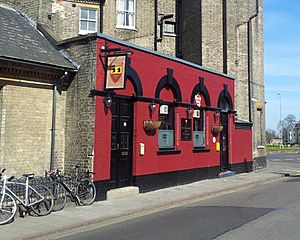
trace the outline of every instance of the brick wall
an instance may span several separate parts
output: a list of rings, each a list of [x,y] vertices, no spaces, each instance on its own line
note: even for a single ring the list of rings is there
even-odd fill
[[[5,118],[6,112],[4,111],[2,111],[4,102],[4,90],[1,85],[0,92],[0,168],[3,167],[4,151],[4,137],[3,137],[5,133]]]
[[[81,65],[80,69],[67,91],[66,98],[66,118],[65,135],[66,133],[65,146],[66,151],[65,160],[65,165],[66,171],[71,171],[73,166],[80,164],[84,167],[93,168],[94,136],[94,98],[89,97],[90,90],[95,89],[96,46],[95,42],[85,42],[74,44],[71,46],[65,46],[67,51],[73,59],[75,59],[77,63]]]
[[[1,99],[0,104],[1,128],[0,143],[1,147],[0,154],[0,161],[1,167],[6,168],[8,173],[14,175],[19,176],[23,173],[33,173],[40,175],[50,167],[51,125],[52,127],[52,89],[47,89],[19,86],[15,86],[5,85],[0,92]],[[57,158],[56,165],[63,166],[64,144],[64,110],[65,106],[64,97],[58,97],[57,107],[57,128],[56,151],[55,153]]]
[[[179,38],[181,54],[184,59],[200,64],[202,59],[202,66],[221,71],[223,71],[223,29],[222,8],[223,0],[204,0],[190,1],[181,1],[180,10],[180,19],[181,17]],[[235,110],[237,111],[238,117],[245,120],[249,120],[248,87],[248,35],[247,22],[256,10],[256,0],[239,1],[233,0],[226,0],[227,30],[227,73],[236,77],[235,86]],[[259,146],[265,145],[265,131],[264,80],[263,53],[264,49],[263,30],[262,0],[259,0],[259,16],[251,20],[252,35],[250,40],[252,44],[251,53],[251,74],[252,78],[251,85],[251,96],[256,102],[251,102],[251,116],[253,124],[253,157],[265,156],[265,150]],[[257,111],[256,106],[257,103],[263,104],[263,111]]]
[[[38,22],[57,40],[63,40],[74,37],[79,36],[79,15],[81,7],[88,7],[97,9],[98,21],[98,26],[97,30],[99,30],[99,4],[89,4],[79,3],[75,1],[58,1],[40,0]],[[137,44],[147,48],[154,49],[154,1],[146,0],[141,0],[137,1],[136,12],[136,29],[128,29],[116,28],[116,0],[112,1],[106,1],[104,8],[104,34],[111,36]],[[165,36],[162,42],[158,44],[158,51],[175,56],[176,46],[175,48],[176,39],[172,36]],[[166,0],[164,1],[158,1],[158,13],[161,14],[173,13],[174,15],[173,19],[167,19],[175,22],[176,15],[175,14],[175,1],[171,0]],[[30,16],[31,13],[28,8],[28,13]],[[26,9],[23,10],[27,13]]]
[[[202,0],[202,62],[203,66],[222,72],[223,70],[223,45],[222,10],[222,0]]]
[[[39,1],[37,0],[32,1],[26,0],[1,0],[0,4],[1,3],[17,9],[25,13],[29,16],[34,20],[36,20],[38,19],[39,11]]]

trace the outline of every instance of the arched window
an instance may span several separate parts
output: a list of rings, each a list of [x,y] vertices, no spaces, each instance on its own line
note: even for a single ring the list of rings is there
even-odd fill
[[[205,147],[205,112],[203,108],[201,108],[199,107],[205,106],[205,99],[201,93],[196,93],[194,97],[194,104],[200,108],[194,109],[193,120],[193,144],[195,148],[201,147]]]
[[[173,78],[173,69],[167,69],[167,75],[161,78],[157,85],[155,93],[155,97],[160,99],[163,101],[160,106],[159,111],[159,119],[161,122],[160,128],[158,130],[158,144],[160,149],[173,149],[175,146],[175,138],[174,134],[175,130],[175,108],[173,103],[175,99],[176,100],[181,101],[181,92],[178,84],[175,78]]]
[[[204,84],[204,79],[203,77],[199,77],[199,82],[194,88],[192,92],[191,99],[191,103],[195,105],[197,107],[194,109],[193,120],[193,144],[195,148],[204,148],[205,146],[205,131],[206,133],[205,124],[205,110],[201,107],[210,106],[210,97],[207,89],[205,85]]]
[[[174,110],[175,110],[173,105],[167,104],[161,104],[159,110],[159,121],[161,121],[161,124],[158,130],[158,138],[159,148],[162,149],[174,148],[174,121],[175,123],[174,115],[175,117]]]

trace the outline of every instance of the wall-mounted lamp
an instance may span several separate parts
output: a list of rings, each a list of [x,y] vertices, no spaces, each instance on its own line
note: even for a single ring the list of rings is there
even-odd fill
[[[220,112],[218,111],[214,113],[214,119],[215,123],[219,118],[220,116]]]
[[[187,106],[186,112],[188,117],[190,118],[191,117],[193,113],[193,110],[190,105],[188,108]]]
[[[155,105],[154,100],[152,103],[148,103],[148,107],[151,114],[153,114],[155,112],[156,108],[156,103]]]
[[[110,108],[112,104],[112,97],[111,99],[110,95],[108,95],[103,98],[103,102],[106,108]]]

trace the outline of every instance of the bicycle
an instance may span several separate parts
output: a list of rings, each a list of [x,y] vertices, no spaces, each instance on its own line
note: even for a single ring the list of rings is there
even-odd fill
[[[2,181],[2,185],[0,185],[0,225],[10,222],[14,218],[17,209],[17,205],[24,210],[31,213],[31,211],[38,216],[43,216],[47,215],[52,211],[53,205],[53,197],[51,191],[46,186],[42,185],[38,185],[33,188],[33,187],[29,185],[29,179],[35,175],[33,174],[24,174],[25,179],[26,179],[25,183],[16,182],[12,182],[14,176],[9,178],[3,174],[5,170],[4,168],[0,174],[0,178]],[[20,187],[23,191],[25,188],[25,194],[22,193],[19,197],[18,193],[14,191],[13,187]]]
[[[57,168],[56,172],[49,172],[45,171],[45,179],[47,182],[47,187],[50,189],[53,196],[54,204],[52,211],[59,211],[63,209],[64,208],[67,201],[66,189],[65,188],[63,184],[59,181],[58,182],[59,175],[59,171]]]
[[[88,170],[82,173],[80,173],[80,165],[77,165],[73,168],[75,168],[75,174],[73,177],[69,176],[64,176],[59,173],[59,171],[56,171],[55,181],[61,183],[70,195],[71,200],[76,202],[77,205],[84,206],[89,205],[93,203],[96,197],[96,188],[93,182],[92,183],[91,175],[95,173],[93,173]]]

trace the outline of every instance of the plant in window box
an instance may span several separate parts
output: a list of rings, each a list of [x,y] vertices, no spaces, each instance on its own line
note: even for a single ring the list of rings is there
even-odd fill
[[[223,126],[218,125],[214,125],[212,126],[211,127],[211,132],[215,134],[216,134],[220,133],[223,129]]]
[[[147,131],[151,131],[155,130],[159,128],[161,124],[161,121],[151,120],[145,120],[144,123],[144,130]]]

